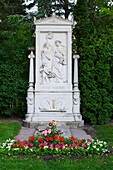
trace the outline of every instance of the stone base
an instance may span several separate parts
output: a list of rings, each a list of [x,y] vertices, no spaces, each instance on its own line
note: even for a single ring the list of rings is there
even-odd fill
[[[50,121],[36,121],[32,122],[34,121],[29,121],[23,120],[23,126],[25,127],[32,128],[36,128],[38,126],[48,126],[48,125]],[[83,127],[84,125],[84,120],[80,121],[75,121],[77,122],[73,121],[60,121],[58,122],[58,126],[65,126],[66,125],[70,127],[70,128],[74,128]]]

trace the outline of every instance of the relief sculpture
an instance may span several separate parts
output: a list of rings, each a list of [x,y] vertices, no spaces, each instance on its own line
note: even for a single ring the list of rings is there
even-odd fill
[[[66,48],[62,43],[60,40],[57,40],[53,41],[53,33],[49,32],[46,36],[46,41],[43,46],[41,53],[41,65],[40,67],[41,81],[42,79],[41,84],[50,84],[51,82],[54,83],[65,83],[66,81],[66,65],[67,63]]]
[[[39,108],[41,112],[66,112],[67,108],[66,110],[66,106],[64,98],[60,97],[58,97],[53,99],[51,98],[45,98],[41,100]]]

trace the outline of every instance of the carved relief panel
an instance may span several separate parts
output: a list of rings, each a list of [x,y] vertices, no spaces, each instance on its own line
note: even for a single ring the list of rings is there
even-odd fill
[[[41,84],[46,85],[44,84],[61,83],[66,83],[67,81],[66,72],[67,74],[67,50],[66,45],[67,47],[66,40],[66,33],[62,33],[60,34],[52,32],[48,32],[46,33],[42,33],[41,36],[41,41],[43,41],[43,42],[40,48],[40,83]]]
[[[66,106],[65,101],[63,97],[59,97],[51,98],[50,97],[43,99],[40,101],[40,105],[39,108],[41,112],[66,112],[67,108],[66,110]]]

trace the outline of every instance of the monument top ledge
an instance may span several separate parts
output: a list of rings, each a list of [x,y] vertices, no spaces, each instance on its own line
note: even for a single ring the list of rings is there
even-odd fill
[[[73,20],[69,21],[71,20],[60,18],[62,17],[57,17],[54,12],[51,17],[49,17],[37,20],[35,16],[34,19],[34,24],[37,25],[71,25],[69,26],[73,25]]]

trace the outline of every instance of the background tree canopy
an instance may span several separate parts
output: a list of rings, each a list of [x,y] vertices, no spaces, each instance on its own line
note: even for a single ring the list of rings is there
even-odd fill
[[[14,115],[23,116],[26,112],[26,94],[28,86],[28,71],[29,61],[27,57],[29,52],[28,51],[28,46],[34,46],[34,40],[33,36],[34,34],[33,17],[35,14],[37,18],[41,18],[46,16],[50,16],[54,10],[58,16],[65,16],[65,18],[68,18],[70,14],[73,14],[74,19],[76,22],[73,31],[73,54],[77,53],[80,55],[79,64],[79,88],[81,92],[81,112],[85,121],[94,124],[102,124],[107,123],[112,115],[113,111],[113,44],[113,7],[109,0],[78,0],[76,5],[72,2],[68,0],[35,0],[34,3],[28,6],[29,10],[35,3],[38,5],[38,12],[34,14],[25,14],[25,6],[22,5],[23,1],[19,0],[18,1],[10,0],[1,0],[0,5],[0,18],[2,21],[0,24],[0,57],[1,61],[0,70],[0,113],[3,115]]]
[[[107,123],[112,115],[113,109],[112,100],[110,103],[110,99],[112,98],[111,94],[112,84],[111,85],[112,80],[110,72],[112,69],[111,62],[112,64],[113,46],[113,9],[111,5],[108,5],[107,1],[94,1],[78,0],[76,5],[74,9],[74,18],[77,23],[73,31],[76,38],[74,41],[77,53],[80,55],[79,68],[79,79],[81,94],[81,112],[85,120],[90,122],[93,124],[98,124],[96,123],[102,124]]]

